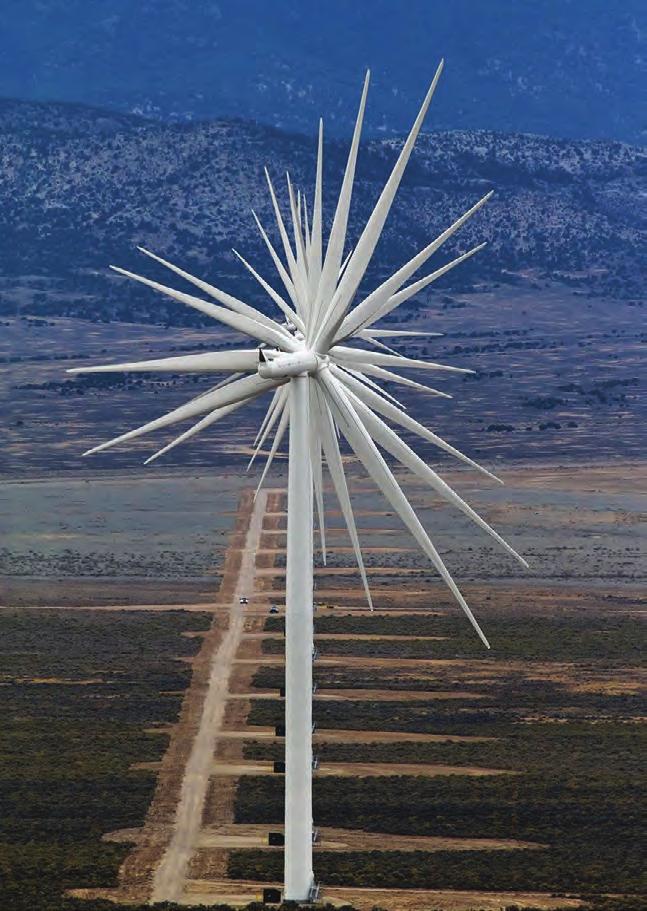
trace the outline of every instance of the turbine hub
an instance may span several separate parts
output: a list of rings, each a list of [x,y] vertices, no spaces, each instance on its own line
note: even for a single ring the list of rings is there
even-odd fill
[[[318,372],[323,365],[324,359],[311,350],[305,348],[299,351],[286,353],[274,350],[269,350],[260,348],[259,353],[258,375],[264,378],[288,378],[306,374],[313,374]]]

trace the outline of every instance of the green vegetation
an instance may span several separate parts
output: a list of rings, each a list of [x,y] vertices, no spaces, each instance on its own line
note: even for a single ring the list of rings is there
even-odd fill
[[[625,871],[630,863],[635,868],[642,861],[637,849],[629,861],[615,844],[609,847],[609,869],[614,870],[619,865],[617,874],[608,879],[595,862],[585,862],[578,845],[574,844],[561,850],[535,851],[530,855],[525,851],[413,852],[318,852],[315,860],[318,879],[328,885],[348,885],[390,888],[411,888],[489,890],[533,890],[562,891],[640,889],[640,880],[626,882]],[[230,856],[229,875],[258,879],[279,876],[282,868],[281,854],[258,851],[236,851]],[[644,911],[644,897],[634,899],[631,904],[640,911]],[[628,906],[619,901],[617,907],[623,910]]]
[[[641,816],[640,757],[644,752],[646,734],[635,725],[589,724],[511,726],[500,741],[480,743],[404,743],[375,745],[323,744],[319,755],[329,761],[376,761],[422,762],[507,768],[523,774],[481,778],[443,777],[433,778],[399,777],[362,779],[323,777],[315,780],[315,817],[319,825],[354,827],[370,831],[404,834],[521,839],[548,845],[547,850],[528,852],[367,853],[318,855],[317,872],[325,883],[399,887],[514,889],[637,892],[647,889],[640,847]],[[239,786],[236,809],[238,820],[273,823],[280,821],[283,812],[281,783],[272,778],[248,777]],[[276,858],[260,854],[244,861],[264,877],[271,875],[269,866]],[[263,752],[255,745],[245,753],[259,755]]]
[[[640,710],[636,697],[593,692],[573,694],[565,684],[525,674],[529,668],[494,665],[492,657],[474,653],[474,682],[461,680],[455,666],[434,667],[431,682],[419,666],[407,671],[385,668],[316,668],[320,687],[432,690],[462,689],[490,697],[390,702],[316,701],[315,716],[319,727],[488,735],[499,739],[483,742],[324,743],[317,747],[321,760],[475,765],[508,770],[517,774],[495,777],[315,778],[315,813],[318,825],[349,826],[386,833],[518,839],[548,846],[534,851],[316,853],[317,877],[327,885],[520,890],[587,893],[586,911],[643,911],[645,883],[640,845],[641,765],[647,733],[633,720]],[[144,733],[145,727],[174,720],[190,671],[174,657],[195,651],[198,642],[180,636],[183,631],[206,628],[207,617],[196,613],[31,611],[0,612],[3,717],[0,758],[3,815],[0,824],[0,908],[4,911],[107,911],[119,907],[100,901],[72,901],[63,894],[68,888],[113,886],[127,846],[101,842],[104,832],[141,825],[155,783],[151,773],[128,771],[131,763],[160,758],[166,738]],[[537,632],[536,657],[556,658],[569,636],[578,649],[577,661],[584,672],[619,665],[623,647],[634,650],[639,634],[626,618],[561,616],[517,622],[519,638],[512,640],[512,620],[496,624],[511,658],[521,657],[530,627]],[[283,818],[283,779],[278,776],[242,778],[235,803],[237,821],[276,824]],[[262,880],[281,876],[281,852],[235,851],[230,856],[229,875]],[[397,617],[399,633],[440,636],[439,624],[454,624],[454,617]],[[281,701],[255,700],[249,721],[269,725],[282,719]],[[244,755],[252,760],[280,757],[283,741],[244,743]],[[318,631],[353,632],[360,621],[352,617],[319,618]],[[361,619],[361,631],[393,633],[394,618],[371,617]],[[279,686],[280,668],[260,668],[255,686]],[[471,654],[472,642],[461,634],[452,640],[454,654]],[[629,893],[629,898],[599,898],[602,892]],[[478,677],[481,669],[494,672],[491,681]],[[365,642],[348,640],[355,655]],[[382,654],[382,643],[367,643]]]
[[[544,776],[550,764],[562,769],[570,766],[580,781],[590,781],[602,775],[610,784],[612,780],[630,781],[639,774],[639,760],[647,750],[647,730],[644,725],[620,723],[585,723],[551,724],[534,723],[499,727],[500,739],[488,741],[439,742],[409,741],[381,743],[317,743],[316,750],[320,760],[327,762],[413,763],[474,766],[512,770],[524,770]],[[283,741],[245,741],[244,754],[246,759],[265,760],[283,758]]]
[[[568,689],[552,683],[517,680],[513,677],[496,682],[491,688],[493,698],[481,699],[434,698],[412,701],[380,701],[378,691],[375,700],[315,701],[314,717],[320,728],[396,731],[436,734],[445,733],[497,737],[512,723],[524,724],[538,713],[549,714],[553,719],[579,721],[597,718],[601,721],[615,718],[630,721],[641,709],[642,700],[639,696],[621,695],[608,696],[602,693],[569,694]],[[283,703],[278,700],[253,700],[249,718],[249,724],[272,726],[283,722]],[[380,684],[367,678],[366,683],[377,690]]]
[[[488,629],[493,651],[485,656],[481,644],[457,610],[447,615],[427,614],[395,616],[355,617],[351,615],[326,615],[316,618],[315,627],[317,633],[359,633],[392,636],[404,635],[433,636],[447,636],[446,640],[427,642],[424,657],[434,658],[472,657],[492,661],[513,658],[524,660],[567,660],[602,659],[621,662],[625,665],[641,665],[644,658],[641,618],[623,613],[597,614],[594,618],[586,612],[543,615],[516,615],[488,610]],[[413,644],[409,641],[399,642],[400,651],[396,651],[397,639],[386,644],[392,652],[385,651],[381,643],[350,640],[319,641],[318,648],[322,654],[372,654],[405,656]],[[283,631],[284,617],[268,617],[265,626],[266,631]],[[275,641],[267,650],[277,649]]]
[[[574,693],[568,682],[581,675],[613,680],[615,668],[637,665],[641,639],[638,621],[621,615],[564,613],[538,617],[498,615],[492,623],[496,638],[495,655],[485,655],[457,618],[446,616],[371,617],[329,616],[317,618],[317,632],[452,636],[447,641],[426,643],[433,657],[470,658],[469,669],[457,664],[404,668],[314,667],[320,688],[376,689],[375,701],[315,701],[315,718],[319,729],[381,730],[489,736],[499,739],[480,742],[319,743],[316,747],[319,759],[328,762],[423,763],[503,769],[515,774],[493,777],[315,777],[315,817],[318,825],[347,827],[396,834],[515,839],[547,846],[533,851],[317,853],[316,870],[323,883],[365,886],[581,892],[591,896],[590,908],[643,909],[647,886],[641,849],[643,784],[640,758],[645,752],[647,732],[638,722],[642,703],[637,695],[607,693],[602,685]],[[279,823],[283,810],[282,782],[268,776],[243,778],[237,794],[236,815],[241,822]],[[371,654],[405,656],[423,640],[368,642],[351,639],[319,642],[321,653]],[[230,857],[230,873],[264,878],[273,875],[281,855],[239,851]],[[250,724],[271,724],[282,721],[283,704],[278,699],[253,701]],[[248,759],[274,759],[282,755],[283,742],[266,743],[247,741],[243,750]],[[379,701],[379,689],[430,691],[430,700]],[[560,680],[558,664],[553,674],[533,673],[533,660],[562,662],[568,655],[574,663],[564,669],[568,679]],[[256,687],[281,686],[282,669],[264,667],[255,676]],[[641,894],[627,899],[593,899],[592,892]],[[434,692],[465,690],[464,698],[434,698]],[[269,618],[265,629],[279,629],[277,618]]]
[[[0,611],[0,654],[3,715],[0,736],[0,785],[2,789],[2,815],[0,826],[0,908],[8,911],[91,911],[116,907],[105,902],[80,902],[64,898],[65,889],[116,885],[116,872],[128,846],[101,842],[101,835],[112,830],[141,825],[152,794],[155,776],[147,772],[129,772],[130,763],[161,758],[167,740],[161,735],[143,733],[146,726],[175,719],[190,671],[173,657],[194,652],[198,642],[179,636],[184,631],[206,628],[208,616],[195,613],[103,613],[96,611]]]

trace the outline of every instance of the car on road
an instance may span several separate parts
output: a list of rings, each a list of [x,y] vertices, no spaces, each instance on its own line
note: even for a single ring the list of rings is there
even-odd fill
[[[249,599],[247,597],[243,596],[241,596],[239,600],[239,603],[242,604],[247,604],[249,603]]]

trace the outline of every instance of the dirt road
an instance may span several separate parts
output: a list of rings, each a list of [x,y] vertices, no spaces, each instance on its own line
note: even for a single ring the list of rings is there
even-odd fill
[[[228,626],[220,645],[213,657],[208,685],[199,726],[186,767],[171,840],[154,875],[151,902],[178,901],[183,893],[188,865],[198,840],[207,790],[212,769],[215,747],[223,721],[228,692],[228,686],[234,658],[239,647],[244,627],[245,606],[239,603],[240,596],[252,595],[256,572],[255,561],[267,500],[268,492],[261,492],[255,502],[242,554],[240,571],[231,602]]]

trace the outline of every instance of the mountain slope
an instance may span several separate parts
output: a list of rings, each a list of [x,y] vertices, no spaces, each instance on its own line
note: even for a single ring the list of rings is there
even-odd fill
[[[311,192],[315,153],[312,140],[255,124],[224,120],[192,125],[164,125],[86,107],[5,102],[0,107],[0,239],[2,312],[13,313],[17,302],[35,312],[180,322],[194,316],[114,277],[105,267],[115,261],[127,267],[143,265],[134,249],[138,243],[213,279],[229,290],[263,301],[230,251],[233,244],[270,276],[272,267],[249,213],[253,207],[270,228],[272,220],[262,166],[268,164],[284,198],[283,174],[288,167],[296,183]],[[647,151],[617,143],[557,141],[540,137],[465,131],[422,135],[375,257],[369,283],[406,259],[491,188],[497,190],[493,199],[435,258],[436,264],[485,239],[490,247],[438,287],[468,287],[472,282],[514,281],[520,276],[568,281],[588,293],[603,292],[625,297],[642,296],[642,277],[637,267],[647,242]],[[361,150],[358,185],[354,196],[349,238],[356,239],[397,155],[400,140],[372,140]],[[346,144],[332,141],[325,146],[325,198],[333,205],[345,161]]]

